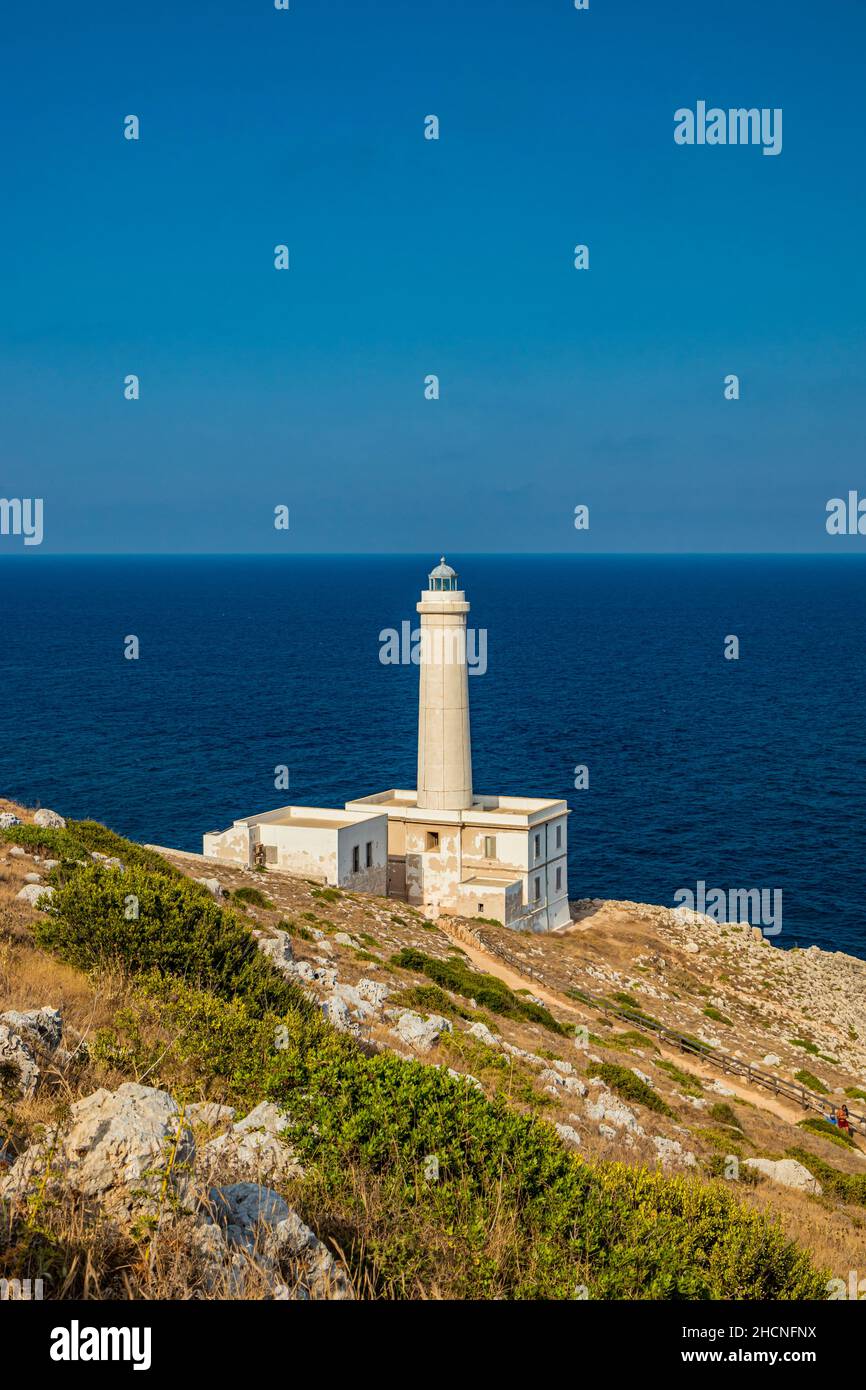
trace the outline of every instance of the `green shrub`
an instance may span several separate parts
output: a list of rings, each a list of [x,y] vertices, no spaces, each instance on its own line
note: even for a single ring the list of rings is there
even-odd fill
[[[325,887],[317,887],[312,889],[311,896],[316,899],[330,903],[338,902],[341,898],[343,894],[338,889],[329,886]]]
[[[231,896],[239,902],[252,905],[264,909],[273,909],[273,904],[260,889],[250,886],[243,886],[233,891]]]
[[[706,1017],[715,1022],[729,1026],[733,1026],[732,1020],[726,1016],[714,1006],[709,1005],[704,1008],[703,1013]]]
[[[857,1146],[849,1136],[836,1125],[817,1117],[811,1117],[798,1122],[798,1127],[826,1138],[839,1145],[850,1148],[857,1148]]]
[[[242,995],[252,1009],[281,1012],[310,1004],[292,982],[284,978],[258,950],[251,934],[232,914],[217,905],[204,888],[187,880],[131,867],[124,873],[94,866],[82,868],[55,892],[49,911],[34,925],[36,943],[82,970],[92,970],[108,963],[119,963],[131,974],[154,971],[188,981],[224,998]]]
[[[662,1059],[656,1061],[656,1066],[667,1074],[679,1087],[684,1094],[699,1097],[703,1091],[703,1083],[701,1079],[676,1067],[676,1065],[666,1060]]]
[[[588,1069],[588,1075],[597,1077],[623,1098],[643,1105],[653,1111],[668,1116],[674,1113],[653,1088],[643,1081],[628,1068],[611,1063],[593,1063]]]
[[[849,1087],[845,1089],[845,1097],[866,1101],[866,1092],[856,1087]]]
[[[808,1089],[815,1092],[823,1094],[829,1094],[829,1088],[817,1077],[812,1073],[804,1068],[794,1073],[795,1079]]]
[[[619,1048],[626,1049],[637,1048],[657,1052],[658,1048],[653,1040],[638,1030],[628,1030],[621,1033],[613,1033],[602,1045],[608,1048]]]
[[[30,852],[63,860],[71,860],[88,859],[87,847],[67,829],[34,826],[22,824],[0,831],[0,841],[18,846]]]
[[[729,1126],[742,1131],[742,1127],[738,1117],[731,1105],[725,1102],[719,1102],[710,1106],[707,1112],[708,1117],[718,1124]]]
[[[277,929],[285,931],[292,936],[310,942],[316,940],[311,932],[305,927],[289,920],[281,919],[277,924]]]
[[[67,821],[67,827],[71,834],[91,852],[95,851],[110,857],[119,858],[126,867],[136,867],[178,878],[184,877],[176,868],[155,851],[149,850],[117,834],[102,824],[92,820],[74,821]]]
[[[441,987],[476,1001],[479,1006],[487,1008],[493,1013],[516,1019],[536,1022],[557,1033],[567,1035],[572,1031],[558,1022],[543,1006],[522,998],[496,977],[474,970],[461,959],[442,960],[426,955],[415,948],[408,947],[391,956],[390,961],[394,966],[424,974]]]

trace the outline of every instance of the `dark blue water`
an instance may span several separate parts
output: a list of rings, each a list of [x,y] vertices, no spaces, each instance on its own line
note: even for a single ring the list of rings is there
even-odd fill
[[[488,629],[488,672],[469,682],[476,790],[568,798],[571,894],[673,903],[675,890],[686,886],[782,888],[784,908],[780,945],[811,944],[866,955],[862,899],[866,821],[866,561],[858,558],[451,557],[469,594],[472,625]],[[287,801],[338,806],[354,795],[415,784],[417,668],[385,666],[379,662],[379,630],[416,617],[414,605],[434,557],[75,559],[29,556],[0,561],[0,792],[26,803],[42,802],[75,817],[96,817],[135,839],[199,850],[201,833]],[[141,639],[140,660],[124,660],[123,640],[130,633]],[[722,659],[725,635],[740,637],[740,661]],[[274,791],[274,767],[290,767],[290,790]],[[575,764],[589,765],[589,790],[573,789]]]

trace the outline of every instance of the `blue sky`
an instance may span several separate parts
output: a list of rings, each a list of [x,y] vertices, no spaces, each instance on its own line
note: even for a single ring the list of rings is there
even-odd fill
[[[72,5],[51,1],[9,12],[4,34],[0,353],[0,496],[44,497],[46,552],[572,551],[853,551],[866,540],[825,535],[826,499],[866,485],[864,458],[864,5],[740,0],[719,7],[688,0],[594,0],[580,13],[570,0],[294,1],[286,14],[265,0]],[[677,147],[673,111],[702,99],[713,105],[783,108],[783,153],[770,158],[754,147]],[[572,269],[574,243],[590,245],[590,271]],[[274,244],[290,245],[291,270],[273,270]],[[590,531],[574,532],[575,504],[590,505]],[[741,400],[724,401],[725,374],[740,375]],[[123,400],[123,378],[140,375],[141,400]],[[290,506],[291,530],[273,530],[273,507]],[[123,139],[123,117],[140,116],[141,140]],[[441,399],[424,400],[426,374],[439,374]],[[441,119],[440,141],[422,138],[428,113]]]

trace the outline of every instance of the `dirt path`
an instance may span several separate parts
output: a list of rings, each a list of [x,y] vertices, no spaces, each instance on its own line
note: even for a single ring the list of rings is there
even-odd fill
[[[586,1010],[576,1007],[558,993],[543,988],[534,978],[524,975],[503,963],[498,957],[458,934],[445,917],[439,919],[437,925],[466,955],[476,967],[500,979],[513,990],[529,989],[534,996],[548,1005],[579,1018]],[[706,1080],[718,1081],[739,1098],[791,1124],[796,1124],[806,1112],[763,1089],[750,1087],[724,1072],[721,1067],[713,1068],[696,1056],[688,1055],[689,1069]],[[683,1062],[683,1053],[659,1046],[659,1053],[664,1059],[680,1066]]]

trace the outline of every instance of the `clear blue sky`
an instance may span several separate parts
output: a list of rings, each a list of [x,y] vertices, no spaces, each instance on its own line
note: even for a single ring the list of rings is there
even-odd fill
[[[4,18],[0,350],[0,495],[45,498],[45,551],[837,551],[864,548],[865,538],[831,540],[823,530],[825,500],[866,484],[864,457],[864,177],[866,10],[861,0],[734,0],[723,6],[689,0],[592,0],[584,13],[567,0],[293,0],[287,14],[267,0],[151,0],[147,5],[46,3],[12,8]],[[674,110],[697,103],[783,108],[783,152],[773,159],[754,147],[682,148],[673,143]],[[275,533],[271,513],[279,502],[291,507],[291,531]],[[572,269],[574,243],[590,244],[590,272]],[[140,374],[141,401],[123,401],[123,376]],[[590,504],[590,532],[574,532],[573,507]],[[273,246],[290,245],[291,270],[273,270]],[[123,140],[123,116],[140,116],[140,142]],[[724,375],[740,375],[741,400],[723,400]],[[441,400],[424,401],[426,374],[441,376]],[[422,139],[427,113],[441,119],[439,143]]]

